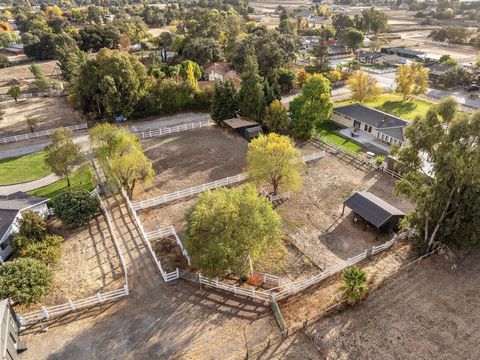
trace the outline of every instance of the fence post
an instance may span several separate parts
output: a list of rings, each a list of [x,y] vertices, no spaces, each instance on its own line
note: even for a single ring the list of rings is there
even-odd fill
[[[128,284],[125,284],[124,287],[125,293],[127,297],[129,294],[129,289]]]
[[[70,299],[69,298],[69,302],[71,310],[74,311],[75,310],[75,306],[72,300]]]
[[[100,293],[97,293],[96,296],[98,302],[102,302],[101,295]]]
[[[42,312],[43,311],[45,317],[48,321],[49,318],[49,314],[48,311],[44,305],[42,308]]]

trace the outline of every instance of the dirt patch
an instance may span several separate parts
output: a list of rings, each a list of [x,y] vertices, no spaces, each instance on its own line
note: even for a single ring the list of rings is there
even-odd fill
[[[342,274],[341,272],[295,296],[281,302],[280,307],[285,321],[290,329],[300,329],[305,321],[309,322],[314,321],[322,316],[332,307],[342,301],[342,296],[339,288],[343,285]],[[415,254],[411,242],[402,242],[372,258],[368,258],[358,264],[365,272],[367,276],[369,290],[373,291],[386,279],[392,276],[403,266],[409,262],[414,260]]]
[[[39,131],[78,124],[85,123],[85,120],[80,112],[73,109],[71,105],[67,101],[65,97],[54,97],[50,98],[38,97],[40,98],[23,99],[19,99],[17,103],[13,100],[4,101],[0,103],[5,111],[4,119],[0,123],[0,132],[2,137],[21,134],[30,133],[31,131],[26,120],[27,117],[31,117],[36,120],[37,124],[35,131]]]
[[[292,197],[278,208],[283,220],[284,229],[289,239],[302,249],[322,270],[346,259],[357,255],[373,245],[379,245],[390,239],[390,235],[382,234],[376,239],[376,230],[367,228],[361,223],[353,224],[351,212],[347,207],[342,217],[343,201],[356,191],[369,191],[402,210],[407,212],[413,208],[412,204],[406,199],[395,196],[393,192],[395,185],[394,179],[377,171],[355,166],[327,153],[326,157],[307,165],[303,179],[304,185],[302,190],[292,195]]]
[[[477,250],[458,263],[458,267],[452,267],[452,263],[442,255],[434,255],[409,268],[377,291],[362,305],[330,317],[323,319],[312,327],[311,332],[316,344],[321,351],[320,358],[329,359],[356,359],[360,358],[373,359],[478,359],[480,355],[478,344],[480,340],[480,334],[478,326],[480,322],[480,311],[477,305],[477,300],[480,295],[478,284],[480,280],[480,252]]]
[[[152,246],[154,250],[157,257],[162,265],[163,270],[168,273],[175,271],[177,268],[186,270],[188,267],[188,263],[186,258],[184,257],[180,248],[176,243],[174,237],[166,237],[152,241]]]
[[[17,81],[21,84],[25,84],[29,82],[33,81],[34,77],[30,70],[31,63],[26,64],[22,64],[0,69],[0,94],[5,94],[12,85],[18,85]],[[35,62],[47,77],[55,76],[59,74],[60,72],[57,66],[57,61],[53,60],[51,61],[39,62]]]
[[[61,257],[57,264],[53,267],[54,279],[53,291],[40,301],[41,305],[49,306],[62,304],[70,300],[77,300],[91,296],[98,292],[112,291],[121,287],[124,280],[119,258],[116,252],[106,224],[103,215],[98,215],[85,226],[75,229],[62,225],[60,221],[55,218],[47,223],[53,232],[64,237]],[[21,312],[36,310],[39,305],[33,305],[27,308],[23,308]]]
[[[244,171],[248,143],[241,137],[227,130],[216,127],[182,132],[175,136],[152,138],[141,142],[146,155],[152,160],[156,175],[151,186],[144,191],[140,188],[135,192],[134,200],[146,199],[209,182],[236,175]]]

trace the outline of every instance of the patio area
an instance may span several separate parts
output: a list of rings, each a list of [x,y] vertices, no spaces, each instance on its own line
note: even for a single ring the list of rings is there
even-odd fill
[[[387,155],[390,151],[390,147],[380,142],[371,134],[361,130],[357,128],[354,136],[353,133],[355,129],[353,126],[349,128],[345,128],[338,131],[341,135],[361,145],[362,145],[362,151],[367,152],[372,152],[378,155]]]

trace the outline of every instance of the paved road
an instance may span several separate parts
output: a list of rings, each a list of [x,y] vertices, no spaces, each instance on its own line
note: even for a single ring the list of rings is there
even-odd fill
[[[60,180],[60,178],[54,174],[51,174],[47,176],[40,179],[29,182],[18,184],[6,186],[0,186],[0,196],[9,195],[19,191],[26,192],[43,187]]]

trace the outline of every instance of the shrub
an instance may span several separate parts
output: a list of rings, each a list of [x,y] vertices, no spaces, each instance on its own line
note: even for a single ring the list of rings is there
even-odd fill
[[[64,192],[58,196],[54,198],[52,204],[56,215],[65,225],[74,225],[79,226],[88,223],[100,209],[100,204],[98,198],[90,195],[89,191],[82,189],[73,189]]]
[[[61,244],[63,241],[63,237],[54,235],[48,235],[44,240],[40,242],[30,243],[22,248],[19,255],[25,258],[30,258],[35,259],[40,261],[46,265],[50,265],[57,262],[61,254]]]
[[[0,298],[10,298],[14,301],[21,304],[29,304],[36,303],[52,289],[53,277],[51,270],[42,262],[31,258],[21,258],[6,262],[0,268]]]
[[[385,160],[383,156],[378,156],[375,158],[375,162],[377,166],[381,166],[383,164],[384,160]]]
[[[43,217],[37,213],[28,210],[22,213],[22,218],[19,229],[18,236],[27,238],[33,241],[41,241],[47,234],[47,228],[46,223]]]
[[[0,68],[5,68],[9,66],[10,66],[10,62],[7,56],[3,55],[0,55]]]
[[[367,280],[365,272],[358,267],[359,266],[355,266],[344,270],[343,274],[343,278],[344,284],[340,289],[343,293],[343,298],[351,303],[355,303],[362,300],[367,290],[367,285],[366,287]]]

